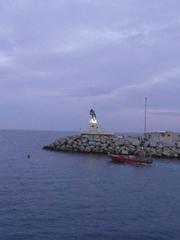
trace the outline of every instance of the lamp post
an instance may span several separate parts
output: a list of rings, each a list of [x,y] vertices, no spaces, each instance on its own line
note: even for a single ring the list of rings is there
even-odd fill
[[[145,103],[144,116],[144,138],[145,138],[147,130],[147,97],[145,97]]]

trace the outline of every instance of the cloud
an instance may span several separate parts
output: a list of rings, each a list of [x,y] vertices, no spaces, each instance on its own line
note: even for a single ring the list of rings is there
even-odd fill
[[[152,86],[160,85],[164,85],[169,83],[169,81],[172,85],[173,81],[176,83],[180,76],[180,69],[176,68],[174,68],[169,70],[168,70],[157,76],[153,77],[153,78],[143,82],[137,83],[139,84],[129,85],[125,86],[121,91],[127,89],[133,89],[131,90],[139,89],[143,89],[143,90]]]
[[[160,110],[155,109],[153,110],[152,108],[150,112],[149,110],[149,114],[157,115],[161,115],[174,117],[175,116],[180,117],[180,111],[170,110],[171,109],[164,110],[158,109]]]
[[[32,1],[24,0],[4,1],[0,0],[0,22],[1,26],[0,33],[0,89],[2,109],[18,109],[21,104],[25,110],[25,104],[36,116],[35,106],[41,109],[57,116],[56,110],[61,104],[61,111],[68,115],[76,109],[77,114],[83,117],[84,111],[88,111],[89,107],[94,106],[105,118],[110,119],[109,115],[116,116],[120,108],[125,110],[120,113],[127,117],[136,113],[133,109],[139,109],[139,113],[143,112],[143,107],[144,96],[148,97],[151,108],[158,111],[167,112],[171,109],[176,112],[178,108],[179,95],[175,92],[179,89],[179,59],[180,37],[179,30],[180,22],[178,1],[173,0],[155,1],[129,0],[123,1],[97,0],[99,1],[86,0],[46,1],[42,0]],[[32,124],[24,113],[24,120],[26,128]],[[118,126],[118,121],[114,118],[112,126]],[[11,115],[11,110],[8,115],[4,115],[4,127],[5,119]],[[62,126],[69,128],[65,120]],[[47,129],[51,126],[46,122]],[[58,129],[58,120],[55,125]]]

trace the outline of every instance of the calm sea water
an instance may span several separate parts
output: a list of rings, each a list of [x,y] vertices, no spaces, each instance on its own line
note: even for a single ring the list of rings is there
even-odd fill
[[[140,167],[112,164],[107,156],[102,155],[59,153],[42,150],[42,145],[52,142],[58,137],[67,135],[67,133],[58,132],[28,131],[5,131],[0,131],[0,240],[60,240],[72,240],[76,239],[81,240],[88,239],[107,240],[139,240],[143,239],[172,240],[180,240],[180,161],[173,160],[158,160],[154,162],[152,166]],[[31,158],[26,158],[29,153]]]

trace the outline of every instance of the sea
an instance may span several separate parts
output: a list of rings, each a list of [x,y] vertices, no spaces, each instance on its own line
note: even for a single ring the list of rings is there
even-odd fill
[[[151,166],[135,166],[123,164],[113,164],[108,156],[97,154],[92,154],[53,152],[41,149],[46,144],[52,143],[56,139],[74,134],[70,132],[32,131],[15,130],[0,130],[0,240],[114,240],[180,240],[180,160],[160,159],[155,160]]]

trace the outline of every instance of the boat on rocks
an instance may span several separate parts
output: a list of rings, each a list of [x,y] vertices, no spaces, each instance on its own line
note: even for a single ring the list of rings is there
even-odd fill
[[[152,159],[142,159],[139,157],[132,155],[117,155],[111,154],[113,155],[108,155],[111,157],[112,161],[112,162],[119,163],[135,164],[139,164],[143,165],[148,164],[152,164],[153,160],[152,162]]]

